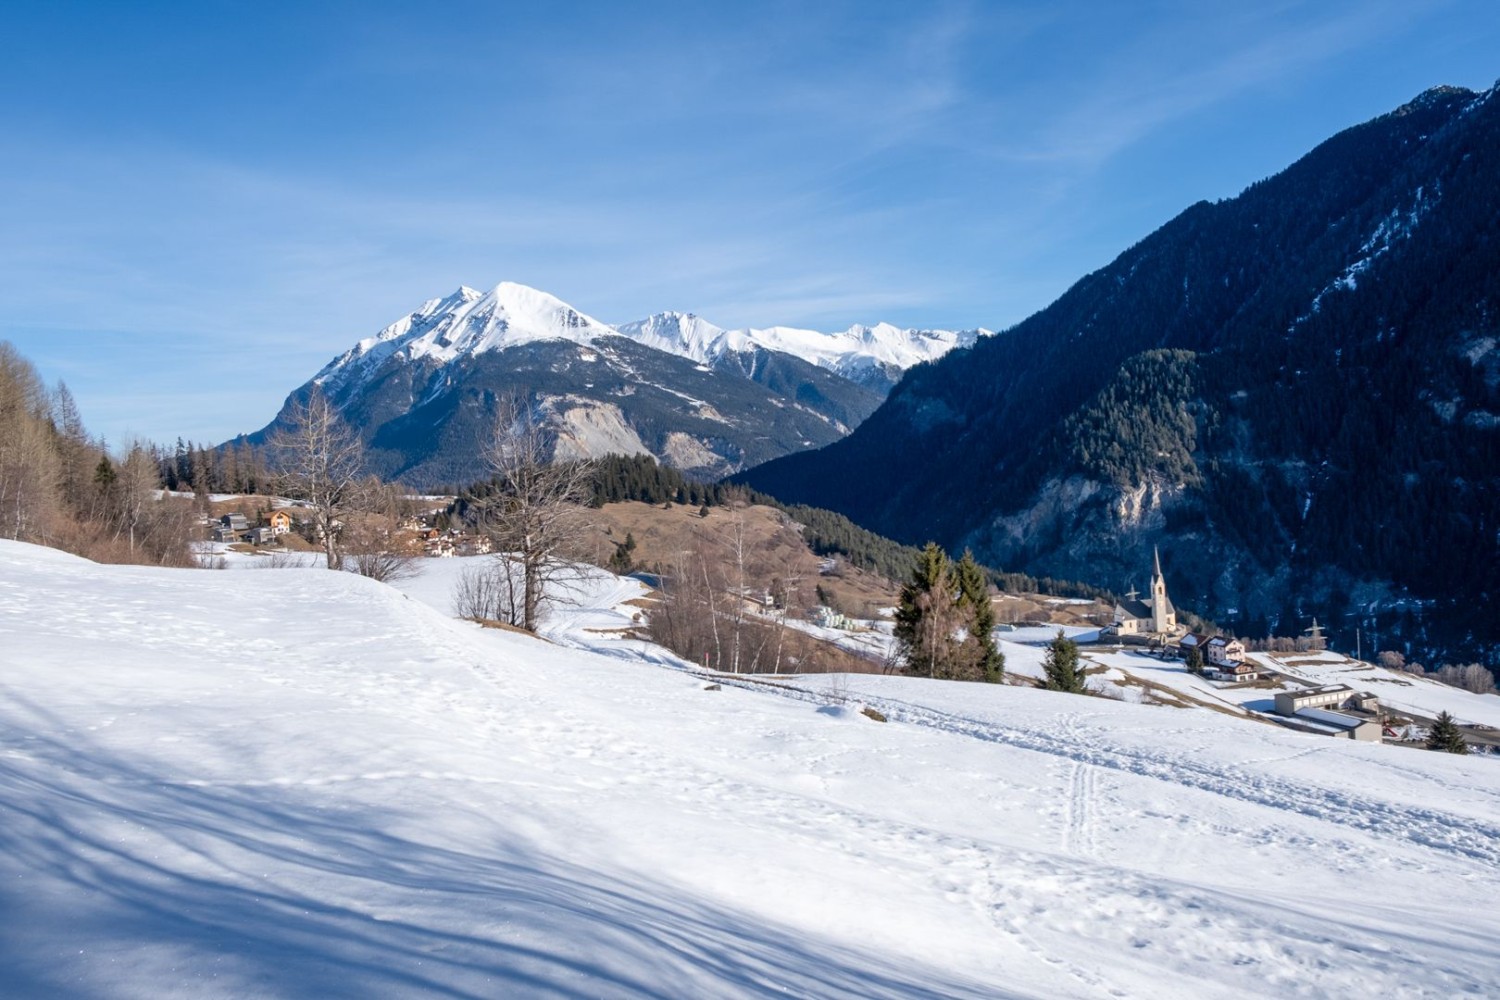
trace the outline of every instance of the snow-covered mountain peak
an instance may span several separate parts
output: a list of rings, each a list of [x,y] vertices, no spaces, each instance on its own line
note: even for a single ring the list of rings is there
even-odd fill
[[[617,329],[620,334],[644,345],[702,362],[712,361],[722,350],[725,330],[692,313],[669,311],[655,314],[642,320],[621,324]]]
[[[502,282],[486,293],[464,286],[445,298],[434,299],[343,354],[318,373],[314,380],[330,393],[359,380],[395,354],[408,361],[431,359],[444,364],[463,356],[472,356],[538,340],[571,340],[584,344],[615,329],[586,315],[550,294],[516,282]]]
[[[855,326],[839,334],[783,326],[726,330],[692,313],[669,311],[615,327],[591,318],[551,294],[514,282],[502,282],[485,293],[463,285],[446,297],[433,299],[338,357],[314,377],[328,392],[338,392],[371,376],[386,360],[405,361],[431,360],[441,364],[534,341],[567,340],[585,344],[600,336],[617,335],[651,348],[708,365],[728,354],[745,354],[761,350],[788,354],[861,383],[888,386],[902,371],[918,363],[933,360],[957,346],[967,346],[986,331],[905,330],[888,323]]]
[[[958,332],[939,330],[904,329],[883,321],[872,326],[856,325],[838,334],[787,326],[725,330],[690,313],[666,312],[617,327],[621,334],[641,343],[703,362],[713,361],[727,354],[762,350],[788,354],[843,375],[883,369],[890,376],[921,362],[934,360],[955,347],[968,347],[980,336],[992,332],[981,329]]]

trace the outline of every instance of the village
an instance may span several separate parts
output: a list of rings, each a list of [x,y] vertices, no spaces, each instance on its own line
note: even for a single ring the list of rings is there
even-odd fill
[[[1157,554],[1153,559],[1149,590],[1144,596],[1133,590],[1113,604],[1025,595],[994,594],[998,640],[1007,658],[1009,682],[1029,684],[1039,677],[1040,652],[1060,630],[1078,643],[1094,694],[1177,707],[1200,707],[1307,733],[1361,741],[1418,747],[1438,712],[1425,710],[1433,698],[1405,698],[1413,685],[1459,694],[1434,681],[1390,670],[1328,650],[1322,627],[1314,619],[1294,651],[1251,651],[1241,638],[1194,631],[1178,619]],[[856,615],[819,600],[802,609],[781,608],[767,589],[747,587],[737,596],[745,612],[770,619],[855,654],[873,671],[891,671],[893,667],[890,609],[865,603],[864,615]],[[223,498],[202,521],[206,540],[266,551],[312,551],[320,541],[314,520],[294,503],[280,498]],[[407,498],[408,511],[394,523],[389,544],[410,556],[436,560],[491,555],[491,540],[449,519],[450,497]],[[1490,698],[1497,711],[1482,718],[1460,711],[1466,741],[1477,747],[1500,747],[1500,698]],[[837,558],[819,558],[816,573],[830,583],[845,570]]]
[[[1176,707],[1197,707],[1315,735],[1419,748],[1441,711],[1457,717],[1465,740],[1475,748],[1500,748],[1500,696],[1472,694],[1432,679],[1376,665],[1329,649],[1323,628],[1314,618],[1292,649],[1251,651],[1240,638],[1194,631],[1178,619],[1157,554],[1153,560],[1150,589],[1144,598],[1133,591],[1113,604],[1033,595],[995,595],[998,642],[1007,659],[1007,681],[1030,684],[1041,678],[1042,652],[1060,630],[1077,644],[1095,695]],[[821,607],[808,625],[830,640],[877,658],[889,637],[889,622],[858,620]]]
[[[277,498],[222,498],[215,506],[237,508],[203,515],[199,523],[207,540],[224,544],[241,544],[261,548],[269,546],[312,547],[322,540],[316,520],[295,502]],[[442,526],[452,497],[413,498],[425,502],[390,525],[390,545],[409,555],[442,558],[491,554],[492,548],[489,538],[457,526]],[[343,521],[335,520],[335,528],[344,528]]]

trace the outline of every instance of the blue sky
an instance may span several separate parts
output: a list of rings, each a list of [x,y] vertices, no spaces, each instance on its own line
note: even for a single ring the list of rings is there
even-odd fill
[[[432,297],[510,279],[539,287],[610,323],[666,309],[693,311],[722,326],[788,324],[835,330],[856,322],[1000,329],[1024,318],[1196,200],[1227,197],[1283,167],[1336,131],[1391,110],[1433,84],[1488,88],[1500,77],[1500,6],[1493,1],[1260,3],[584,3],[52,2],[15,0],[0,8],[0,335],[76,395],[88,426],[117,443],[129,435],[216,441],[263,426],[289,392],[336,354]]]

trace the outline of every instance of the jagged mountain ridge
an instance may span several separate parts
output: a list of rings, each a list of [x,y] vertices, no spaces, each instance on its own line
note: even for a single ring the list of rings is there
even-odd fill
[[[429,302],[332,360],[288,399],[288,405],[318,385],[366,439],[370,471],[418,485],[467,482],[485,473],[476,456],[499,397],[524,394],[553,434],[558,457],[589,457],[607,453],[648,454],[696,476],[715,477],[803,448],[819,446],[840,438],[867,416],[904,369],[971,342],[987,331],[903,331],[887,324],[832,334],[786,328],[727,331],[690,314],[666,313],[618,327],[598,321],[545,292],[507,281],[484,293],[465,287]],[[270,427],[249,438],[263,441]]]
[[[1224,202],[1196,204],[1006,334],[909,372],[880,408],[850,436],[818,452],[787,456],[742,477],[780,499],[836,509],[868,527],[910,543],[933,538],[1007,568],[1116,586],[1138,583],[1155,544],[1183,601],[1246,633],[1299,631],[1314,612],[1352,637],[1356,625],[1393,643],[1444,655],[1497,658],[1500,543],[1500,98],[1440,87],[1389,114],[1336,135],[1281,173]]]
[[[691,313],[665,312],[614,327],[586,315],[552,295],[518,283],[503,282],[486,293],[464,286],[444,298],[434,299],[333,360],[314,377],[329,393],[336,393],[389,360],[434,359],[447,364],[457,358],[498,351],[539,340],[565,340],[586,344],[602,336],[622,336],[650,348],[711,365],[732,354],[752,355],[765,352],[787,354],[862,384],[888,387],[912,365],[936,359],[956,347],[967,347],[991,331],[980,329],[961,331],[902,329],[889,324],[857,325],[836,334],[789,327],[725,330]]]
[[[789,354],[859,383],[887,391],[910,367],[940,357],[955,348],[968,347],[993,331],[980,328],[963,331],[904,329],[883,323],[872,326],[857,325],[836,334],[783,326],[724,330],[690,313],[666,312],[620,326],[618,331],[639,342],[710,364],[730,355],[766,352]]]

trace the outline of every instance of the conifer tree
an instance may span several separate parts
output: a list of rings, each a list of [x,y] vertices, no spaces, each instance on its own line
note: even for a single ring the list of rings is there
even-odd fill
[[[1003,678],[1004,661],[993,640],[994,617],[984,574],[968,552],[959,563],[953,563],[939,546],[930,542],[919,554],[908,582],[904,585],[896,614],[895,634],[898,653],[909,674],[938,678],[997,682]]]
[[[960,603],[968,612],[969,641],[977,646],[973,656],[986,682],[998,683],[1004,679],[1004,657],[997,648],[993,634],[995,623],[994,609],[990,599],[988,583],[982,570],[973,558],[972,552],[966,550],[955,571]]]
[[[637,544],[632,533],[628,531],[624,543],[617,543],[615,551],[609,559],[608,567],[610,571],[618,575],[625,575],[631,572],[634,567],[633,556]]]
[[[903,587],[895,616],[894,636],[907,672],[921,676],[939,677],[948,676],[950,656],[946,647],[952,644],[951,636],[957,625],[951,565],[946,553],[935,543],[929,542],[919,555],[909,580]]]
[[[1427,749],[1463,755],[1469,753],[1469,749],[1457,724],[1448,712],[1442,711],[1430,730],[1426,743]]]
[[[1085,675],[1079,664],[1077,644],[1069,640],[1060,628],[1057,635],[1050,644],[1043,663],[1045,676],[1042,686],[1046,689],[1071,693],[1086,693]]]

